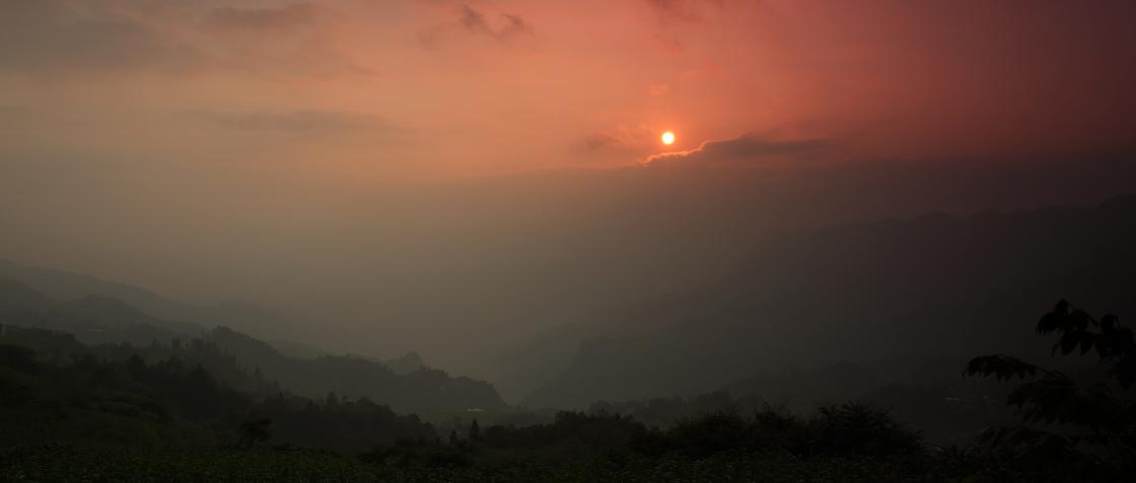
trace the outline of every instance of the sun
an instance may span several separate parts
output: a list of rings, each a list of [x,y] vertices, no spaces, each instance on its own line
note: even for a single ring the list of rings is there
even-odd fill
[[[670,145],[674,144],[676,138],[674,132],[670,131],[666,131],[661,134],[661,142],[665,145]]]

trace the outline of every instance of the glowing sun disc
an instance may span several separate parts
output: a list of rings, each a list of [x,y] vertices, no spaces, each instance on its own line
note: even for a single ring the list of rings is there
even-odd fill
[[[661,134],[661,142],[666,145],[672,145],[675,141],[675,134],[671,131],[667,131]]]

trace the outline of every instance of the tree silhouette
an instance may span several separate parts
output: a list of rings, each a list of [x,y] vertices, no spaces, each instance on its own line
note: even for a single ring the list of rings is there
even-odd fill
[[[1062,299],[1052,310],[1041,317],[1036,328],[1039,334],[1060,336],[1052,347],[1052,354],[1070,355],[1076,350],[1083,356],[1095,351],[1105,376],[1097,381],[1081,382],[1057,370],[1048,369],[1002,354],[977,357],[969,361],[964,372],[967,376],[992,377],[1000,381],[1019,379],[1023,381],[1010,392],[1006,402],[1017,409],[1025,424],[1015,427],[994,429],[986,433],[984,440],[993,447],[1044,454],[1067,456],[1073,452],[1090,459],[1110,459],[1129,462],[1136,453],[1136,407],[1129,392],[1136,378],[1136,346],[1131,329],[1121,326],[1118,317],[1110,314],[1096,319]],[[1046,430],[1036,429],[1037,424],[1047,426]]]
[[[468,434],[468,438],[470,442],[476,442],[481,440],[480,432],[480,428],[477,420],[475,418],[471,424],[469,428]]]
[[[271,419],[265,418],[247,421],[241,424],[240,429],[240,439],[238,446],[246,449],[250,448],[256,444],[268,441],[270,437],[269,427],[271,426]]]

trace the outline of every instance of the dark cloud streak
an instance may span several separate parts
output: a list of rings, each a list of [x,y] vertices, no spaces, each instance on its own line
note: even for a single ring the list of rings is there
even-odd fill
[[[762,157],[813,154],[818,153],[830,147],[831,141],[820,139],[811,139],[788,141],[765,139],[752,133],[735,138],[723,140],[705,141],[696,148],[685,151],[659,153],[647,157],[642,164],[651,165],[678,163],[699,163],[697,164],[751,161]]]

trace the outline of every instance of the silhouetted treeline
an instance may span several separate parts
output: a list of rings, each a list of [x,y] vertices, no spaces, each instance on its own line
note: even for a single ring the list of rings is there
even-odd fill
[[[156,344],[140,350],[127,345],[104,346],[87,350],[71,336],[43,330],[4,326],[0,344],[0,402],[4,423],[3,445],[83,440],[94,444],[129,444],[147,441],[164,446],[195,445],[239,445],[252,429],[266,433],[254,442],[357,451],[403,439],[436,439],[435,429],[415,416],[400,416],[388,407],[364,399],[350,400],[331,395],[318,401],[281,392],[266,397],[265,392],[278,386],[242,373],[233,360],[207,342],[196,340],[186,346]],[[237,390],[212,375],[218,370],[261,392]],[[161,353],[170,357],[150,362]],[[266,421],[259,425],[250,425],[249,421]],[[28,345],[43,349],[42,354]]]
[[[762,408],[747,414],[731,410],[713,412],[681,420],[667,428],[651,427],[633,418],[617,414],[560,412],[551,424],[522,427],[493,426],[479,432],[479,438],[468,437],[466,444],[485,449],[555,453],[564,458],[572,458],[582,454],[595,455],[623,453],[655,457],[675,453],[694,458],[704,458],[718,453],[735,451],[748,452],[781,451],[800,457],[819,456],[887,456],[912,453],[921,450],[921,439],[916,431],[898,424],[884,410],[861,404],[850,403],[822,407],[809,417],[801,417],[769,407]]]
[[[607,472],[607,480],[623,471],[635,471],[666,461],[696,462],[718,458],[738,462],[770,455],[774,458],[795,458],[804,461],[837,458],[895,458],[914,457],[924,452],[918,433],[894,422],[884,411],[863,405],[847,404],[820,408],[813,416],[804,418],[767,408],[745,415],[733,412],[719,412],[685,420],[667,429],[653,428],[623,415],[559,412],[552,423],[522,427],[492,426],[481,430],[475,419],[463,434],[454,433],[448,443],[404,443],[379,449],[361,456],[362,461],[402,468],[463,468],[473,473],[498,470],[508,475],[508,468],[540,468],[550,478],[579,471],[584,467]]]
[[[702,482],[724,479],[850,481],[854,480],[989,481],[1125,481],[1136,469],[1136,399],[1130,390],[1136,383],[1136,335],[1113,314],[1095,317],[1063,301],[1039,320],[1036,330],[1043,335],[1057,335],[1052,354],[1091,356],[1096,365],[1072,365],[1076,373],[1050,369],[1002,354],[974,358],[966,366],[965,375],[1024,380],[1007,393],[1005,403],[1016,410],[1021,424],[990,428],[963,445],[943,448],[924,445],[919,432],[899,423],[886,411],[867,404],[851,403],[822,406],[806,418],[768,407],[740,410],[747,402],[719,392],[690,400],[658,399],[645,403],[595,403],[592,414],[561,412],[552,423],[522,427],[492,426],[483,430],[473,421],[463,440],[455,430],[449,444],[400,444],[363,456],[366,461],[405,466],[515,468],[533,466],[580,472],[599,470],[605,480],[616,474],[641,477],[662,465],[695,473],[688,478]],[[842,474],[787,477],[777,472],[794,468],[785,459],[821,468],[835,460],[865,461],[864,466],[841,468]],[[610,411],[631,412],[673,421],[660,429]],[[715,407],[727,407],[722,411],[674,420],[675,415]],[[767,463],[772,474],[750,473],[762,464]],[[714,462],[709,469],[696,462]]]
[[[588,412],[558,412],[550,422],[531,424],[538,413],[468,409],[450,426],[435,427],[416,415],[401,415],[381,401],[329,391],[317,398],[293,394],[258,366],[248,368],[235,353],[258,354],[261,360],[331,378],[331,385],[365,380],[378,374],[412,394],[447,393],[454,381],[444,374],[420,368],[399,376],[375,361],[351,358],[324,358],[301,362],[284,357],[258,340],[221,327],[201,338],[154,340],[142,346],[126,343],[87,345],[65,332],[0,324],[0,479],[91,479],[87,471],[110,479],[153,479],[173,472],[191,479],[209,479],[202,467],[224,462],[229,475],[250,479],[340,478],[346,480],[445,481],[668,481],[768,480],[773,481],[1120,481],[1136,470],[1136,397],[1136,336],[1113,314],[1096,317],[1063,301],[1039,319],[1036,332],[1056,338],[1051,353],[1087,359],[1052,369],[1004,353],[972,358],[964,374],[1022,381],[1001,394],[1021,422],[993,427],[952,447],[927,444],[921,426],[910,424],[887,407],[861,402],[825,404],[805,413],[771,406],[755,395],[738,397],[722,391],[691,398],[659,398],[640,402],[594,403]],[[893,387],[891,403],[910,414],[913,406],[929,418],[938,413],[949,424],[963,424],[953,407],[987,402],[933,391],[934,385]],[[832,372],[851,386],[864,380],[854,366],[841,366]],[[909,367],[919,378],[938,372]],[[986,398],[996,393],[980,392],[961,396]],[[528,424],[499,424],[511,418]]]
[[[870,364],[839,364],[806,371],[782,371],[774,375],[757,376],[736,382],[720,390],[691,397],[675,397],[613,402],[600,400],[589,405],[588,413],[623,414],[651,426],[667,428],[681,421],[717,412],[751,413],[769,407],[777,407],[795,413],[807,413],[819,406],[853,401],[887,409],[895,419],[909,426],[920,428],[928,442],[935,445],[965,444],[989,425],[1012,421],[1012,411],[1001,402],[1008,391],[996,383],[959,378],[958,362],[889,360]],[[888,367],[900,366],[912,372],[910,377],[889,383]]]

